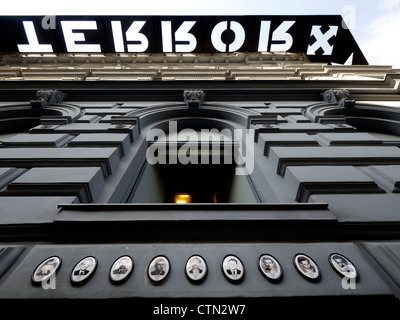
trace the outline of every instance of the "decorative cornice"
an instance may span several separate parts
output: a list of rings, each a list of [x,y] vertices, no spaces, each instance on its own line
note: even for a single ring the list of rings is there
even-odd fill
[[[366,83],[373,81],[384,81],[388,74],[398,75],[398,70],[394,70],[389,66],[338,65],[332,66],[325,63],[310,63],[305,55],[296,53],[250,53],[214,54],[186,54],[182,53],[154,54],[131,54],[127,53],[115,54],[23,54],[8,56],[0,56],[0,81],[78,81],[160,81],[199,80],[203,81],[214,80],[238,80],[242,81],[251,80],[259,81],[266,80],[303,80],[307,81],[314,80],[327,80],[351,82],[355,80]]]

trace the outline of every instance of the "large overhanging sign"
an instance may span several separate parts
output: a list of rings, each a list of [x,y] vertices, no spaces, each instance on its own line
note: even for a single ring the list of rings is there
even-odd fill
[[[366,60],[341,16],[329,16],[171,16],[7,16],[0,16],[0,52],[39,53],[201,53],[262,52],[304,52],[312,62],[323,62],[343,64],[367,64]]]

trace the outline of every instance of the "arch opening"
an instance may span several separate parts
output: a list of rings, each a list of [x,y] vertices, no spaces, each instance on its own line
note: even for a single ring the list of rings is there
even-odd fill
[[[237,168],[243,165],[241,142],[235,133],[243,129],[235,123],[230,121],[207,118],[180,118],[173,120],[160,122],[147,131],[146,141],[148,145],[145,160],[140,176],[131,193],[128,202],[139,203],[254,203],[258,202],[256,195],[252,187],[251,178],[247,175],[237,175]]]

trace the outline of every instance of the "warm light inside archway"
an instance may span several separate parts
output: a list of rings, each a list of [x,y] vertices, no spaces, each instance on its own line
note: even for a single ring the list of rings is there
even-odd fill
[[[190,203],[192,202],[192,198],[190,194],[177,194],[176,196],[175,194],[174,201],[175,203],[182,204]]]

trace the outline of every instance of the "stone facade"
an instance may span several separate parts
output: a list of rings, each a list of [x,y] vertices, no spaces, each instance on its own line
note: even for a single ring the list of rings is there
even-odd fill
[[[397,307],[400,294],[400,174],[400,117],[399,72],[391,69],[382,71],[381,67],[332,66],[296,61],[296,80],[291,75],[279,74],[283,79],[228,81],[119,81],[36,81],[4,81],[0,83],[0,109],[2,132],[0,155],[0,299],[6,303],[34,301],[41,306],[48,301],[87,301],[111,306],[129,302],[150,317],[157,303],[169,304],[186,303],[196,309],[197,304],[239,303],[247,305],[247,315],[257,315],[269,302],[300,307],[313,303],[325,306],[347,304],[368,311],[371,304],[378,303],[387,307]],[[146,152],[151,142],[145,136],[154,128],[167,130],[169,121],[176,121],[179,129],[254,130],[254,168],[245,178],[255,199],[254,203],[238,200],[221,203],[195,203],[184,205],[160,202],[134,201],[138,187],[145,180]],[[55,278],[55,289],[32,283],[31,278],[36,267],[47,257],[58,256],[62,261]],[[71,272],[78,261],[87,256],[94,256],[99,263],[92,277],[84,285],[76,286],[70,280]],[[114,260],[125,255],[130,256],[135,264],[131,275],[122,285],[110,281],[109,274]],[[227,281],[221,269],[221,263],[226,255],[236,255],[244,265],[245,277],[238,283]],[[158,255],[167,256],[171,268],[168,278],[160,284],[154,284],[147,275],[149,263]],[[268,281],[256,265],[262,254],[272,255],[281,264],[283,275],[279,282]],[[342,254],[354,264],[359,277],[348,282],[330,266],[329,258],[332,253]],[[301,276],[292,259],[298,252],[311,257],[320,268],[320,276],[316,282]],[[195,253],[207,262],[207,275],[201,283],[192,283],[185,275],[185,263]],[[340,79],[310,80],[303,75],[336,69]],[[279,64],[273,60],[260,63],[261,68],[268,62],[274,76]],[[31,103],[40,100],[46,88],[52,88],[47,101]],[[146,194],[158,193],[157,185],[150,185]],[[57,101],[50,99],[56,92],[64,98]],[[189,182],[193,184],[202,182],[200,177]],[[384,75],[372,76],[379,69]]]

